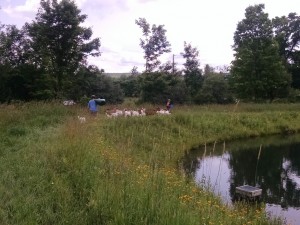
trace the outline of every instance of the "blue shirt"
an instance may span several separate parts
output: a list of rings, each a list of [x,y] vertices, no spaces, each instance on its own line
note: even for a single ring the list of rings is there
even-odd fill
[[[89,101],[88,106],[89,110],[93,112],[97,112],[97,105],[95,100],[93,99]]]

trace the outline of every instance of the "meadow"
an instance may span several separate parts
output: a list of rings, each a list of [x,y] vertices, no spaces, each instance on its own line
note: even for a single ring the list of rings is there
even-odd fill
[[[86,108],[79,106],[64,106],[59,103],[42,103],[32,102],[0,106],[0,224],[7,225],[54,225],[90,225],[107,224],[111,225],[164,224],[176,225],[205,224],[232,225],[251,224],[255,225],[284,224],[279,218],[270,219],[265,213],[263,204],[252,206],[242,203],[232,206],[225,205],[220,199],[203,186],[198,186],[182,171],[180,158],[191,148],[213,142],[226,142],[234,139],[282,133],[286,135],[300,132],[300,104],[252,104],[192,106],[175,106],[171,116],[152,116],[129,118],[107,118],[104,113],[105,107],[101,107],[99,115],[95,118],[89,116]],[[79,123],[77,116],[86,116],[86,123]]]

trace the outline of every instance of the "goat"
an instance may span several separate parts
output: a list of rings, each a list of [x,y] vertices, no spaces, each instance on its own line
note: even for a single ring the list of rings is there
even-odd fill
[[[112,109],[107,109],[106,112],[106,116],[110,118],[115,117],[121,116],[123,115],[123,111],[116,108]]]
[[[132,116],[140,116],[140,115],[139,111],[132,110],[131,113]]]
[[[156,112],[157,114],[166,115],[170,115],[171,113],[167,110],[160,109],[160,110]]]
[[[110,114],[106,113],[106,116],[109,118],[115,118],[119,116],[120,115],[116,113],[112,113]]]
[[[132,112],[130,110],[124,109],[124,115],[125,117],[132,116]]]
[[[64,102],[63,100],[63,105],[67,106],[71,105],[75,105],[76,103],[72,100],[65,100]]]
[[[122,110],[116,109],[115,113],[119,116],[122,116],[123,115],[123,111]]]
[[[80,122],[81,123],[85,123],[86,122],[86,118],[84,117],[82,117],[78,116],[78,118]]]
[[[146,116],[146,112],[145,108],[141,108],[143,109],[138,110],[141,117],[142,116]]]

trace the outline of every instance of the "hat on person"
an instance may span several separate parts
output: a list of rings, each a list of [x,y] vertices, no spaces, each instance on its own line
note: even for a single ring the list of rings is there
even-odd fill
[[[91,98],[95,98],[97,96],[93,95],[92,94]]]

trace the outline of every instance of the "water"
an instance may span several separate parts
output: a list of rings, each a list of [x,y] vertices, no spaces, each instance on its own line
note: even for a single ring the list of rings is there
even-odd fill
[[[300,135],[294,135],[292,136],[276,136],[237,141],[228,143],[218,143],[193,149],[186,154],[183,159],[183,166],[186,172],[195,179],[199,185],[207,185],[227,203],[232,203],[235,193],[236,186],[249,185],[258,187],[263,190],[262,199],[266,204],[266,212],[272,216],[279,216],[285,219],[288,224],[295,225],[300,225]]]

